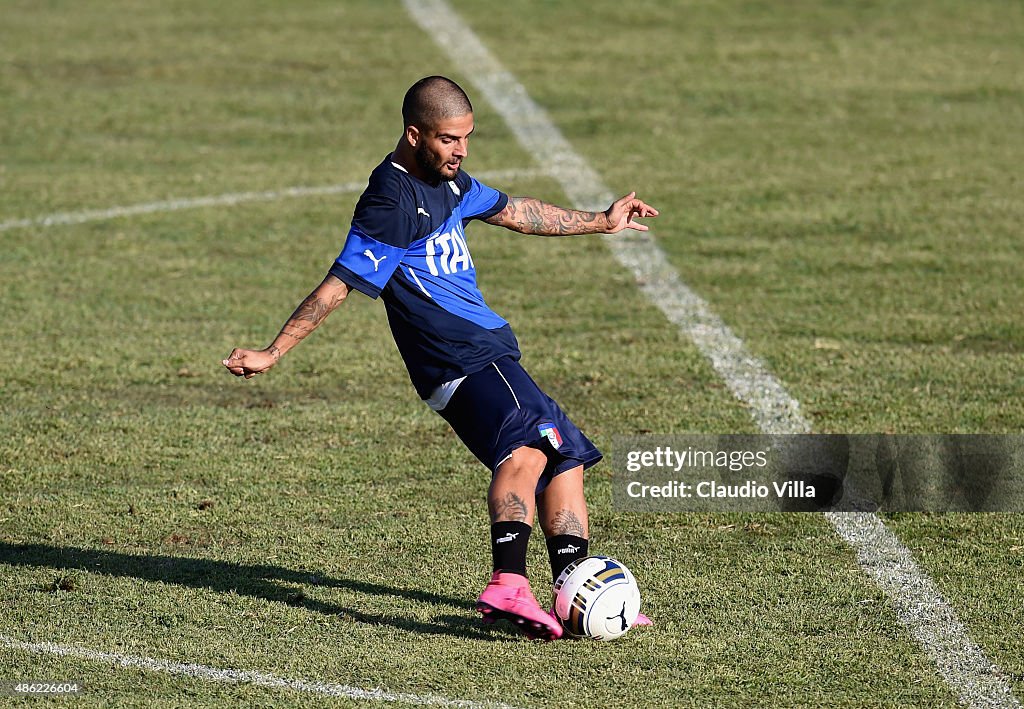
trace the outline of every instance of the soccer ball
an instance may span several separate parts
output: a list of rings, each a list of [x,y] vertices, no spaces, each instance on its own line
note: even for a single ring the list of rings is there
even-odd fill
[[[591,556],[574,561],[563,571],[554,584],[555,602],[555,612],[567,633],[578,638],[590,638],[603,641],[613,640],[625,634],[635,621],[639,612],[641,599],[637,583],[631,572],[621,562],[606,556]]]

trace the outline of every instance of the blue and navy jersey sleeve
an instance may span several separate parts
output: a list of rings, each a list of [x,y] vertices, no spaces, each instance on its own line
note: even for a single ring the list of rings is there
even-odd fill
[[[460,186],[464,191],[464,196],[460,206],[464,223],[471,219],[486,219],[503,210],[508,203],[508,195],[480,182],[475,178],[464,174],[465,179],[464,186]]]
[[[410,243],[416,238],[416,228],[407,212],[399,206],[395,200],[386,196],[364,194],[359,200],[344,247],[329,272],[353,288],[373,298],[377,298],[405,255]]]

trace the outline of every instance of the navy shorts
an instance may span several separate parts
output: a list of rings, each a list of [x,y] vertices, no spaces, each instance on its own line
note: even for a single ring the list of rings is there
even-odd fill
[[[458,387],[446,407],[439,412],[467,447],[492,473],[516,448],[527,446],[540,450],[547,456],[548,462],[538,483],[537,492],[541,492],[554,476],[580,465],[586,469],[599,462],[603,455],[584,434],[571,422],[558,405],[539,388],[518,361],[506,356],[467,377]]]

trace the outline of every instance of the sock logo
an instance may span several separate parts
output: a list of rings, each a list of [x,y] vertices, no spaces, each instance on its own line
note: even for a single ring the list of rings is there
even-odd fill
[[[495,540],[495,544],[499,544],[512,541],[516,539],[520,533],[518,532],[513,533],[509,532],[506,535]]]
[[[557,554],[567,554],[576,553],[579,551],[580,547],[570,544],[563,548],[557,550]]]
[[[628,625],[626,621],[625,614],[626,605],[624,601],[620,614],[615,615],[607,618],[606,619],[610,620],[614,618],[621,618],[622,624],[621,630],[623,631],[627,630]]]

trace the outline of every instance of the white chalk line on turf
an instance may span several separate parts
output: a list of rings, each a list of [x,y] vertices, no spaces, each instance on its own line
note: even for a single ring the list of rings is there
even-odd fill
[[[210,196],[174,199],[99,209],[55,213],[38,217],[11,220],[0,222],[0,231],[23,228],[71,225],[147,214],[213,207],[235,206],[240,204],[278,201],[285,199],[361,192],[367,186],[364,181],[331,185],[292,187],[279,190],[232,193]],[[547,176],[546,172],[536,169],[512,169],[497,171],[483,171],[475,176],[492,181],[523,179],[540,176]]]
[[[1002,673],[969,637],[966,627],[895,535],[873,513],[832,513],[825,515],[842,538],[855,550],[859,563],[889,597],[901,621],[934,661],[941,675],[964,705],[982,707],[1020,707]],[[710,308],[707,303],[683,283],[650,233],[630,231],[605,239],[616,258],[633,273],[641,289],[706,356],[734,395],[747,406],[762,432],[777,434],[810,432],[811,426],[800,412],[799,405]],[[584,159],[572,147],[543,110],[529,96],[524,88],[495,58],[458,14],[443,0],[403,0],[411,17],[441,48],[504,119],[523,147],[554,176],[576,208],[602,211],[616,197]]]
[[[507,704],[455,699],[433,694],[396,693],[377,689],[370,690],[341,684],[282,677],[266,673],[247,670],[221,669],[194,663],[181,663],[167,660],[98,651],[94,650],[45,642],[37,643],[20,641],[0,635],[0,646],[29,653],[54,655],[103,662],[124,667],[191,677],[198,679],[225,683],[254,685],[357,700],[377,701],[424,706],[456,707],[464,709],[515,709]]]

